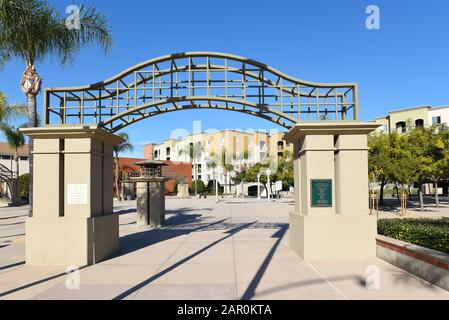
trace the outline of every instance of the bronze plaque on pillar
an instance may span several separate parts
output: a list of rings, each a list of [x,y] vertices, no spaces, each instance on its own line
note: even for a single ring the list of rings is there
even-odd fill
[[[311,179],[311,207],[333,207],[333,201],[332,180],[330,179]]]

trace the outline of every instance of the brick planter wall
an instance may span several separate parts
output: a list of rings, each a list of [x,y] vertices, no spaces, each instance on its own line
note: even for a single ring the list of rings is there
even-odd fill
[[[377,238],[377,256],[387,262],[411,273],[445,290],[449,291],[449,255],[433,250],[391,238],[379,235]]]

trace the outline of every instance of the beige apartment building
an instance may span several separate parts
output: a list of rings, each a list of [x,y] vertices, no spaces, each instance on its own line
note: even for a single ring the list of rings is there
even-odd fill
[[[407,129],[407,126],[418,127],[423,127],[430,126],[434,124],[449,123],[449,106],[434,107],[428,106],[419,106],[415,107],[400,109],[389,112],[387,116],[381,117],[374,119],[374,122],[379,124],[381,127],[376,131],[383,133],[390,133],[394,132],[405,133]]]
[[[192,179],[202,180],[206,185],[216,177],[221,186],[225,186],[225,192],[230,193],[235,191],[232,185],[230,177],[233,173],[228,173],[224,168],[222,159],[224,155],[227,164],[232,164],[234,172],[238,172],[244,165],[251,166],[257,163],[261,163],[270,161],[275,162],[283,155],[286,150],[293,152],[293,146],[282,139],[285,133],[279,132],[274,132],[268,133],[259,131],[253,132],[246,132],[235,130],[222,130],[224,131],[209,133],[198,133],[189,135],[182,139],[169,139],[160,144],[151,144],[144,146],[144,157],[148,159],[163,160],[170,160],[176,162],[192,162]],[[209,165],[213,161],[218,166],[214,169]],[[191,149],[195,151],[192,159]]]

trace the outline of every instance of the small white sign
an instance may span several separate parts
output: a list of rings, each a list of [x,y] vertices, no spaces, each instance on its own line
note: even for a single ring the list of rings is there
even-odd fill
[[[88,204],[88,188],[87,184],[71,184],[67,185],[67,204],[70,205],[83,205]]]
[[[276,191],[282,191],[283,189],[283,182],[281,181],[277,181],[276,184],[275,189],[276,187]]]

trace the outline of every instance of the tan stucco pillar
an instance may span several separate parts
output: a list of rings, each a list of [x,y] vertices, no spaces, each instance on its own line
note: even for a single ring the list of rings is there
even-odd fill
[[[180,198],[188,198],[189,196],[189,185],[186,183],[179,183],[178,186],[178,190],[177,197]]]
[[[368,158],[367,135],[376,129],[377,125],[353,122],[335,123],[316,122],[299,124],[290,131],[286,136],[287,141],[295,144],[295,211],[290,214],[290,247],[305,259],[312,260],[366,257],[376,256],[376,245],[375,238],[377,233],[376,218],[369,215],[368,200]]]
[[[162,226],[165,222],[165,178],[161,177],[143,178],[144,177],[135,179],[137,181],[137,226],[150,226],[154,228]]]
[[[33,217],[26,220],[26,261],[28,265],[68,265],[82,266],[97,263],[109,257],[118,250],[118,216],[113,211],[112,176],[113,166],[112,147],[122,142],[121,138],[95,126],[73,126],[69,127],[51,127],[24,129],[23,132],[34,139]]]
[[[369,201],[369,181],[368,174],[361,174],[368,171],[368,143],[366,134],[340,134],[336,140],[335,170],[336,178],[336,210],[337,214],[346,215],[365,215],[370,212],[367,204]],[[356,164],[357,174],[355,173],[353,164]]]

